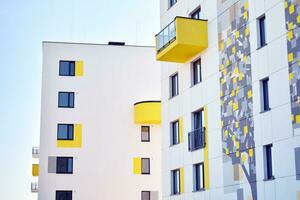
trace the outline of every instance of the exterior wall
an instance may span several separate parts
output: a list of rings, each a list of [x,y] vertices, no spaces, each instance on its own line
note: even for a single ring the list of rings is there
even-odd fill
[[[297,174],[299,167],[299,152],[300,140],[297,119],[299,106],[298,101],[298,52],[299,46],[298,42],[299,10],[298,1],[270,0],[179,0],[173,7],[168,8],[168,0],[161,0],[161,28],[163,28],[177,16],[187,16],[201,4],[202,18],[208,20],[209,45],[207,49],[191,60],[201,57],[202,63],[202,82],[191,88],[191,63],[180,64],[163,62],[161,66],[162,78],[162,144],[163,200],[184,199],[214,199],[261,200],[288,199],[299,200],[300,183]],[[205,148],[192,152],[188,152],[188,132],[192,131],[191,113],[201,108],[206,108],[207,112],[206,134],[208,142]],[[193,164],[203,162],[209,166],[205,173],[205,179],[209,179],[205,191],[193,192]],[[184,192],[178,195],[171,196],[170,175],[170,170],[184,167]],[[169,123],[182,117],[183,121],[184,143],[170,147],[170,127]],[[273,168],[274,180],[264,181],[264,170],[263,145],[273,144]],[[271,111],[261,112],[260,80],[269,76],[269,95]],[[266,29],[267,45],[259,49],[257,43],[257,18],[266,15]],[[179,81],[179,95],[169,100],[169,76],[178,71]]]
[[[159,191],[160,196],[161,164],[160,148],[161,144],[160,124],[150,125],[151,143],[141,143],[141,125],[134,123],[134,103],[147,100],[160,100],[160,71],[159,66],[155,60],[155,54],[152,47],[120,46],[85,44],[57,43],[46,42],[43,45],[43,70],[41,122],[40,158],[39,200],[55,200],[55,190],[73,190],[73,200],[90,199],[101,199],[106,200],[123,199],[140,200],[142,190],[153,191]],[[67,123],[82,124],[82,138],[81,145],[77,145],[73,148],[57,148],[57,123]],[[73,174],[62,174],[50,173],[53,167],[50,163],[54,156],[74,156]],[[58,76],[59,60],[68,60],[83,61],[79,76],[71,77]],[[150,158],[151,175],[137,175],[133,173],[133,157],[141,157]],[[57,102],[58,96],[58,91],[75,91],[75,108],[58,108]]]

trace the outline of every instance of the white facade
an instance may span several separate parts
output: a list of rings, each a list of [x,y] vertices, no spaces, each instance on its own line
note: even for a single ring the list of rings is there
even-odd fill
[[[163,200],[195,199],[214,200],[220,199],[225,200],[280,200],[284,199],[295,200],[300,200],[300,181],[297,177],[299,170],[299,161],[300,155],[295,152],[300,146],[299,130],[295,117],[291,112],[291,106],[289,74],[289,63],[287,42],[288,34],[286,27],[287,18],[285,11],[290,13],[299,12],[300,7],[298,1],[267,0],[179,0],[170,8],[168,0],[161,0],[161,29],[168,25],[176,16],[189,17],[194,10],[201,7],[201,19],[208,19],[208,48],[184,64],[167,62],[161,62],[162,86],[162,172],[162,190]],[[226,96],[220,96],[223,69],[221,68],[223,55],[221,50],[221,43],[225,43],[225,48],[231,48],[227,39],[238,31],[242,32],[244,26],[250,33],[249,42],[245,38],[245,43],[250,44],[250,51],[245,56],[252,71],[250,75],[241,74],[251,81],[245,87],[251,87],[251,93],[248,97],[250,125],[255,128],[250,131],[256,144],[247,147],[241,151],[237,149],[227,155],[225,151],[224,133],[226,129],[221,121],[226,112],[221,107],[222,102]],[[188,151],[188,133],[192,131],[192,113],[202,108],[206,108],[207,114],[205,118],[207,129],[206,135],[208,142],[205,147],[192,152]],[[205,191],[194,192],[194,185],[193,164],[202,163],[209,165],[208,169],[205,173],[204,179],[209,179],[209,186],[205,185]],[[253,169],[255,169],[255,177],[250,184],[239,164],[235,166],[229,155],[237,153],[242,156],[246,163],[255,154]],[[170,130],[170,123],[182,117],[184,138],[182,143],[170,146],[171,137]],[[171,170],[184,168],[184,186],[179,195],[172,195],[172,185]],[[265,172],[266,162],[264,158],[264,145],[272,144],[272,159],[274,179],[265,180]],[[202,82],[191,87],[191,70],[192,62],[201,57]],[[262,113],[262,95],[261,80],[267,77],[269,78],[269,102],[271,110]],[[266,45],[258,49],[258,32],[257,19],[265,14],[266,40]],[[170,76],[178,72],[179,86],[179,95],[170,99]],[[237,30],[232,30],[226,18],[227,12],[232,19],[236,20],[240,17],[244,18],[245,24]],[[298,30],[299,23],[294,25],[295,37],[299,37]],[[240,51],[236,50],[236,55],[244,53],[246,47]],[[250,187],[251,183],[257,189],[254,193]],[[229,58],[230,62],[229,67],[236,63],[230,63],[234,59]],[[232,120],[227,126],[235,126]],[[237,112],[243,108],[240,103]],[[208,153],[208,160],[205,160],[205,153]],[[300,47],[298,39],[295,45]],[[225,79],[225,85],[231,79]],[[233,131],[233,136],[237,133]]]
[[[155,60],[155,53],[153,47],[87,44],[43,42],[43,68],[41,126],[39,186],[38,200],[55,200],[56,190],[69,190],[73,192],[72,199],[77,200],[90,199],[115,200],[120,199],[141,200],[141,191],[153,191],[160,196],[161,178],[161,141],[160,125],[150,125],[150,142],[141,142],[141,124],[134,124],[134,104],[141,101],[154,100],[160,100],[160,66]],[[82,143],[80,148],[65,148],[57,147],[57,123],[82,124]],[[63,174],[49,173],[49,156],[68,156],[73,157],[73,174]],[[59,64],[60,60],[77,61],[83,61],[83,76],[59,76]],[[150,158],[150,175],[133,174],[133,157]],[[75,103],[74,108],[58,108],[58,91],[70,91],[75,93]]]

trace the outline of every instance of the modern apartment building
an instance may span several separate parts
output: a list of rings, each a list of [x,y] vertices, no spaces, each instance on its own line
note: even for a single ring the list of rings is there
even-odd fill
[[[300,75],[300,1],[296,0],[160,0],[161,31],[156,36],[156,50],[157,60],[161,61],[162,95],[162,200],[188,200],[192,199],[211,200],[300,200]]]
[[[43,42],[43,61],[41,127],[39,165],[33,165],[33,175],[38,177],[38,200],[45,200],[115,200],[120,199],[141,200],[158,200],[160,196],[161,180],[161,119],[160,66],[155,60],[155,52],[153,47],[133,46],[127,46],[122,43],[110,42],[109,45],[49,42]]]

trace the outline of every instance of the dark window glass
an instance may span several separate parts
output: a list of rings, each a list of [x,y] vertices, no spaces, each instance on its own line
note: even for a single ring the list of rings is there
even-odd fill
[[[62,76],[75,76],[75,62],[73,61],[60,61],[59,64],[59,75]]]
[[[73,140],[74,130],[74,125],[72,124],[58,124],[57,137],[58,140]]]
[[[72,191],[56,191],[56,200],[72,200]]]
[[[172,7],[175,3],[176,5],[177,0],[169,0],[169,7]]]
[[[199,163],[194,165],[194,191],[196,191],[203,190],[204,188],[204,165],[203,163]]]
[[[148,158],[142,158],[141,161],[142,162],[141,164],[142,166],[141,165],[142,170],[142,174],[150,174],[150,159]]]
[[[203,110],[200,110],[193,113],[193,130],[195,130],[202,129],[203,127]]]
[[[192,63],[192,85],[196,85],[198,83],[202,81],[201,66],[201,59],[200,59],[196,60],[196,61]]]
[[[148,126],[142,126],[141,129],[141,141],[144,142],[150,142],[150,127]]]
[[[178,74],[176,74],[170,77],[170,86],[171,84],[170,91],[170,96],[171,98],[178,95],[179,94],[178,79]]]
[[[59,92],[58,97],[58,107],[69,108],[74,108],[74,92]]]
[[[71,157],[57,157],[56,164],[56,173],[71,173],[69,174],[73,173],[73,158]]]
[[[203,126],[203,109],[200,110],[193,113],[192,114],[192,130],[188,135],[189,151],[193,151],[204,147],[205,145],[205,129]]]
[[[172,170],[171,173],[171,193],[172,195],[179,194],[180,192],[180,170],[178,169],[174,170]]]
[[[262,47],[266,45],[266,39],[265,24],[265,16],[261,16],[263,17],[258,18],[257,22],[258,20],[258,47]]]
[[[174,145],[179,144],[179,121],[174,121],[176,122],[172,122],[171,125],[171,145]]]
[[[273,174],[272,163],[272,144],[268,144],[270,145],[265,145],[264,148],[264,161],[265,165],[264,167],[265,175],[265,179],[268,180],[272,179],[274,178]]]
[[[196,19],[201,19],[201,8],[196,9],[191,15],[191,18]]]
[[[141,194],[141,200],[150,200],[150,191],[142,191]]]
[[[267,77],[265,80],[264,78],[261,82],[262,96],[261,100],[262,98],[262,111],[266,111],[270,110],[269,103],[269,93],[268,84],[269,80]]]

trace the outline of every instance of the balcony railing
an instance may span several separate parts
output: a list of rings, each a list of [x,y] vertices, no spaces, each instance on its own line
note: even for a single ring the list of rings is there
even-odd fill
[[[157,34],[156,44],[157,52],[159,52],[171,43],[176,39],[176,27],[175,18],[175,20],[174,20],[162,30]]]
[[[31,192],[34,193],[38,192],[38,182],[31,182]]]
[[[32,157],[34,158],[38,158],[39,156],[40,150],[39,152],[39,147],[32,147]]]
[[[205,129],[204,127],[200,129],[198,129],[193,131],[188,134],[189,150],[190,151],[194,151],[198,149],[204,148],[205,146]]]

